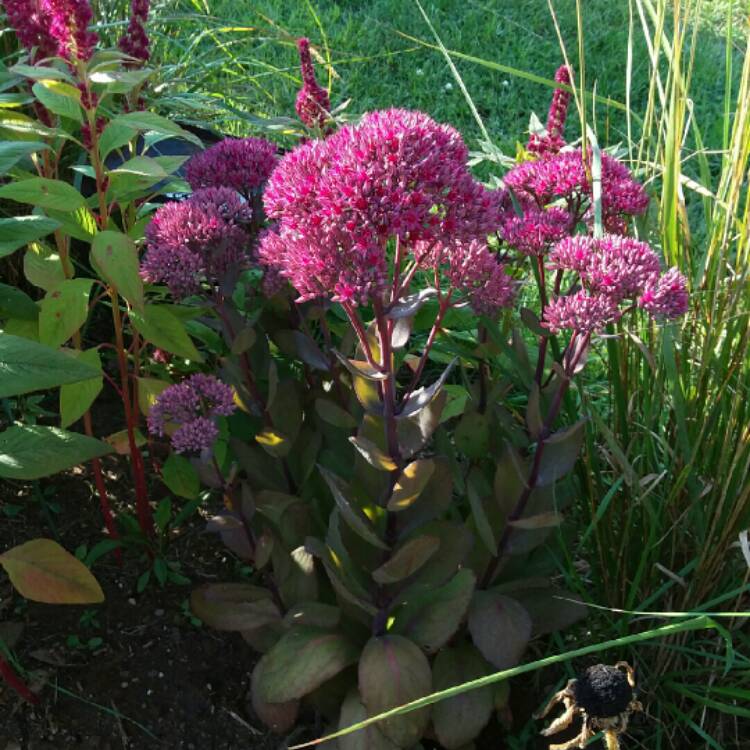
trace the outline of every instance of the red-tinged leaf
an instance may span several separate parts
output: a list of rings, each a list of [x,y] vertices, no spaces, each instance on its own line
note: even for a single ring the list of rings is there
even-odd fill
[[[420,459],[413,462],[404,468],[396,483],[391,497],[388,503],[388,511],[400,511],[408,509],[417,501],[430,479],[435,469],[435,463],[433,459]]]
[[[494,710],[493,686],[468,691],[433,705],[432,719],[435,732],[442,747],[448,750],[456,750],[470,744],[487,724]],[[438,653],[433,664],[433,690],[439,691],[486,676],[491,671],[487,663],[472,645],[464,644],[455,648],[446,648]]]
[[[540,464],[538,483],[541,486],[550,485],[567,474],[574,466],[579,455],[585,432],[585,421],[581,420],[572,426],[557,432],[547,438],[544,444],[544,451]]]
[[[261,660],[262,676],[258,685],[258,697],[265,703],[284,703],[298,699],[310,693],[326,681],[357,661],[359,650],[341,634],[310,626],[296,626],[287,632]]]
[[[486,659],[500,671],[517,665],[531,636],[532,623],[528,613],[517,600],[492,591],[480,591],[475,594],[469,610],[468,625],[474,644]]]
[[[262,700],[262,686],[265,679],[263,658],[256,665],[252,674],[250,696],[251,707],[264,724],[276,734],[283,734],[292,729],[296,722],[299,710],[299,700],[294,700],[282,703],[270,703]]]
[[[248,584],[234,583],[223,583],[221,584],[208,584],[197,589],[191,594],[190,603],[193,614],[212,628],[225,631],[238,631],[249,630],[281,622],[281,613],[266,589]]]
[[[90,604],[99,603],[104,600],[104,595],[97,581],[85,565],[55,542],[48,539],[36,539],[13,548],[0,555],[0,564],[4,568],[16,590],[23,596],[34,601],[52,604]]]
[[[398,746],[391,742],[380,730],[377,725],[373,725],[339,738],[336,742],[339,750],[398,750]],[[367,711],[357,690],[353,689],[347,696],[342,705],[338,727],[339,732],[368,718]]]
[[[432,677],[429,663],[425,655],[415,643],[401,635],[387,635],[370,639],[364,649],[359,664],[359,688],[363,702],[370,716],[379,714],[432,693]],[[378,725],[379,730],[395,744],[403,748],[410,748],[421,738],[429,722],[430,711],[428,707],[382,721]]]
[[[397,549],[390,558],[372,573],[373,580],[381,584],[391,584],[409,577],[418,570],[436,553],[440,546],[440,540],[437,536],[424,535],[409,540]]]
[[[449,583],[434,589],[423,592],[417,592],[409,596],[406,603],[395,612],[394,631],[407,636],[429,653],[434,653],[440,650],[458,630],[465,616],[473,595],[476,581],[474,573],[466,567],[457,573]]]

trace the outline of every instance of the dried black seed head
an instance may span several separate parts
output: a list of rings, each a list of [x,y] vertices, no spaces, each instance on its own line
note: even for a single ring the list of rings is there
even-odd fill
[[[633,698],[633,691],[627,679],[626,673],[616,667],[599,664],[588,668],[578,677],[574,689],[576,702],[590,717],[603,718],[613,718],[625,711]]]

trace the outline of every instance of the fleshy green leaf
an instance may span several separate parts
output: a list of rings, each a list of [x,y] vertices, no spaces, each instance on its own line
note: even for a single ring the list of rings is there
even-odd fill
[[[150,343],[169,352],[193,361],[202,362],[203,358],[188,335],[182,322],[167,306],[145,304],[143,311],[133,310],[130,315],[130,319],[135,329]]]
[[[574,466],[579,455],[585,432],[584,427],[585,421],[581,420],[569,428],[556,432],[546,439],[544,446],[544,452],[540,464],[538,484],[543,486],[552,484],[567,474]]]
[[[13,426],[0,434],[0,477],[25,480],[36,479],[54,474],[111,452],[110,447],[101,441],[90,437],[56,428],[36,425],[37,426]]]
[[[342,429],[354,429],[357,425],[357,421],[350,413],[334,402],[325,398],[317,398],[315,401],[315,409],[319,416],[326,422]]]
[[[85,565],[55,542],[48,539],[36,539],[15,547],[0,555],[0,564],[4,568],[16,590],[24,597],[33,601],[51,604],[94,604],[104,601],[104,595],[99,584]]]
[[[344,519],[353,531],[370,544],[381,549],[388,549],[387,545],[378,537],[370,521],[361,509],[352,504],[347,497],[340,481],[335,475],[320,466],[320,472],[331,490],[337,505]]]

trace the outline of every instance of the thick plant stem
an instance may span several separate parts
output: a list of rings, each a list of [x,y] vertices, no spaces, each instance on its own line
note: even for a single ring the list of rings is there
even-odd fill
[[[579,361],[587,346],[591,334],[579,335],[574,333],[570,348],[571,354],[565,372],[565,376],[556,392],[538,438],[537,446],[526,483],[512,511],[507,518],[506,525],[498,545],[497,553],[490,561],[480,582],[480,588],[485,588],[490,585],[501,562],[504,558],[514,528],[512,522],[516,521],[522,517],[530,498],[538,483],[542,460],[547,442],[551,434],[553,425],[559,414],[564,397],[567,392]]]
[[[385,426],[385,435],[387,451],[396,466],[389,474],[383,505],[387,505],[397,480],[401,473],[402,458],[398,440],[396,409],[396,389],[391,340],[394,324],[386,318],[381,302],[378,299],[375,303],[376,323],[379,335],[381,360],[380,366],[386,377],[381,383],[381,393]],[[384,634],[387,624],[390,602],[381,586],[377,593],[379,609],[373,621],[372,632],[377,636]],[[386,524],[384,540],[390,549],[395,545],[397,538],[397,514],[391,511],[386,511]],[[383,562],[390,558],[390,552],[385,552]]]
[[[96,457],[91,460],[91,466],[94,482],[99,499],[100,507],[105,527],[109,536],[115,540],[119,540],[119,536],[111,507],[108,498],[100,460]],[[67,241],[57,230],[55,237],[63,271],[66,279],[72,277],[72,267],[69,260]],[[94,434],[91,413],[87,410],[83,416],[84,431],[87,436],[93,438]],[[73,337],[74,346],[79,351],[83,350],[80,332],[76,331]],[[118,564],[122,565],[122,551],[117,547],[115,554]]]
[[[119,305],[118,292],[113,286],[110,291],[118,361],[129,448],[131,461],[131,467],[136,497],[136,511],[140,528],[147,537],[153,536],[154,531],[152,514],[149,504],[148,495],[145,478],[145,468],[142,455],[136,443],[135,432],[136,427],[131,395],[126,349],[124,344],[122,320]]]
[[[33,705],[37,705],[40,701],[38,696],[34,694],[21,678],[17,674],[10,664],[6,660],[0,653],[0,675],[7,684],[27,702]]]

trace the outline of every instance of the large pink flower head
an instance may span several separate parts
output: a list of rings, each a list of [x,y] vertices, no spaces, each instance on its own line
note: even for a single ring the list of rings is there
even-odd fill
[[[309,39],[300,37],[297,42],[303,86],[298,93],[295,105],[296,111],[300,119],[307,127],[321,129],[330,118],[330,98],[327,90],[319,85],[316,79],[310,51]]]
[[[546,131],[545,135],[532,134],[527,145],[527,151],[538,154],[550,154],[559,152],[565,145],[564,132],[570,98],[570,92],[562,88],[555,88],[549,110],[546,126]],[[555,76],[555,81],[560,84],[571,85],[571,76],[570,69],[565,65],[558,67]]]
[[[157,398],[148,415],[148,429],[153,434],[164,436],[171,430],[171,444],[176,453],[204,454],[209,451],[219,434],[216,419],[221,416],[229,416],[236,410],[232,388],[212,376],[198,373],[191,376],[181,383],[169,386]]]
[[[146,230],[147,251],[141,262],[141,272],[146,281],[167,283],[174,297],[179,299],[198,293],[204,284],[220,285],[228,272],[245,267],[249,262],[249,236],[247,227],[251,219],[251,209],[237,193],[227,188],[209,188],[198,191],[185,201],[167,203],[158,210]]]
[[[580,149],[543,154],[538,160],[522,162],[510,170],[504,178],[505,185],[515,193],[522,205],[532,202],[539,209],[548,207],[552,204],[562,204],[572,216],[571,227],[585,218],[590,224],[592,220],[592,187]],[[643,187],[632,176],[628,168],[613,156],[603,153],[601,159],[602,216],[605,231],[622,234],[626,231],[628,217],[644,213],[648,207],[649,199]]]
[[[227,138],[205,150],[194,155],[188,162],[185,169],[185,177],[193,190],[210,187],[229,187],[243,195],[247,200],[265,184],[277,163],[276,145],[264,139],[248,137],[243,139]]]
[[[386,281],[386,245],[394,238],[411,251],[425,256],[434,245],[484,238],[500,224],[500,195],[483,187],[467,170],[467,150],[458,132],[418,112],[395,109],[366,114],[358,125],[344,127],[322,141],[308,141],[283,158],[270,178],[264,197],[267,216],[278,221],[278,228],[261,242],[261,258],[269,265],[278,267],[297,289],[303,299],[323,295],[363,302],[384,288]]]
[[[118,47],[126,54],[138,61],[147,62],[150,58],[150,41],[146,31],[146,26],[148,19],[150,4],[150,0],[132,0],[131,7],[131,16],[127,29],[118,41]]]

